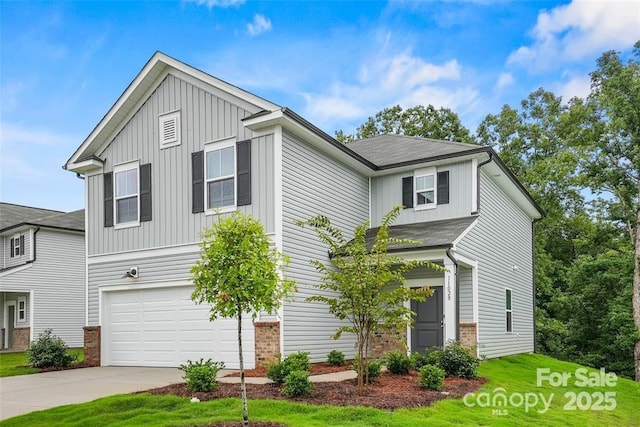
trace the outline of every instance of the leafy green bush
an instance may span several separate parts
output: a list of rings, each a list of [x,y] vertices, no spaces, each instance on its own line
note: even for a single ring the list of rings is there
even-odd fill
[[[284,384],[282,392],[288,396],[293,397],[300,397],[310,395],[313,389],[313,383],[309,381],[309,373],[304,370],[294,370],[288,374],[284,380]]]
[[[382,371],[382,360],[372,360],[370,359],[368,363],[368,377],[369,383],[373,382],[381,375]],[[351,368],[357,372],[357,363],[354,364]],[[357,362],[357,357],[356,358],[356,362]]]
[[[441,361],[439,365],[445,372],[447,376],[454,376],[469,379],[477,378],[477,370],[479,363],[479,359],[471,354],[459,342],[451,342],[443,349]]]
[[[186,382],[188,390],[192,392],[208,392],[213,391],[218,388],[217,376],[218,372],[224,368],[224,362],[214,362],[210,359],[205,361],[202,357],[199,361],[193,363],[190,359],[186,364],[181,364],[179,369],[186,373],[183,377]]]
[[[432,347],[427,350],[423,360],[425,366],[428,364],[442,367],[442,359],[444,354],[442,348],[438,347]]]
[[[385,360],[386,366],[390,373],[398,375],[407,375],[411,366],[411,362],[407,354],[400,351],[387,352],[384,359]]]
[[[443,387],[444,383],[445,371],[437,366],[428,364],[422,367],[419,372],[420,378],[419,382],[422,388],[426,388],[432,390],[439,390]]]
[[[52,334],[52,330],[47,328],[37,339],[31,342],[29,347],[26,352],[28,359],[30,365],[35,368],[51,368],[68,367],[76,360],[76,356],[72,354],[68,353],[68,348],[62,339]]]
[[[327,361],[330,365],[337,366],[343,366],[345,363],[345,358],[344,354],[340,351],[334,349],[328,354]]]
[[[413,351],[409,357],[411,368],[412,368],[418,371],[424,366],[428,364],[427,361],[426,356],[416,351]]]
[[[286,377],[293,371],[308,371],[310,368],[309,353],[303,352],[299,352],[297,353],[292,353],[283,360],[276,363],[268,364],[267,377],[277,384],[281,384],[284,383]]]

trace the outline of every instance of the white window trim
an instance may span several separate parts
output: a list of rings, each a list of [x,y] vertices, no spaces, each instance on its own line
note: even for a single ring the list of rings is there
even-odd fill
[[[237,162],[236,137],[231,137],[209,142],[205,144],[204,157],[204,191],[205,215],[212,215],[232,212],[237,209]],[[209,201],[208,192],[208,183],[214,179],[210,180],[207,177],[207,153],[221,149],[233,146],[234,150],[233,175],[234,181],[234,187],[233,194],[234,200],[233,205],[212,209],[208,208],[208,199]],[[215,180],[219,180],[224,178],[216,178]]]
[[[513,333],[514,326],[513,309],[513,292],[511,288],[505,288],[505,295],[504,293],[505,299],[505,333],[509,334]],[[507,313],[511,313],[511,330],[509,331],[507,327]],[[506,296],[507,290],[510,294],[511,308],[507,308],[507,303]]]
[[[16,319],[15,318],[15,323],[26,323],[27,321],[27,302],[26,297],[22,296],[18,297],[16,305],[15,313]],[[24,308],[20,310],[20,303],[23,302],[24,304]],[[23,315],[23,319],[20,315],[21,311]]]
[[[13,236],[14,241],[13,248],[14,258],[19,258],[23,255],[21,255],[20,246],[20,234],[18,233]]]
[[[434,209],[437,207],[437,175],[435,166],[430,168],[427,168],[414,171],[413,191],[414,205],[414,210],[419,211],[421,210]],[[418,178],[419,178],[431,175],[433,176],[433,184],[434,202],[432,203],[419,205],[418,201],[417,192],[418,194],[417,182]]]
[[[114,229],[121,229],[140,226],[140,183],[139,160],[115,165],[113,171],[113,217]],[[118,199],[116,189],[117,181],[116,174],[134,169],[136,170],[138,181],[136,197],[137,197],[137,219],[133,221],[121,223],[117,223],[117,203]]]
[[[159,138],[160,144],[160,148],[163,149],[179,145],[181,144],[181,119],[180,110],[164,113],[159,115],[158,120]],[[165,142],[163,141],[164,129],[163,123],[170,120],[175,120],[176,133],[176,137],[172,140]]]

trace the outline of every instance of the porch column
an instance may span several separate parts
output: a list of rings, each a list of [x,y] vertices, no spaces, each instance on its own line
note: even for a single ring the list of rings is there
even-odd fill
[[[455,265],[448,257],[444,257],[444,266],[447,270],[444,274],[444,285],[443,289],[444,295],[444,340],[445,344],[450,341],[457,340],[456,331],[456,300],[457,302],[456,289]]]

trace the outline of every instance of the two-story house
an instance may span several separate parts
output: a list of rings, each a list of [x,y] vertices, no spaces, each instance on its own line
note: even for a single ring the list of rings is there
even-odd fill
[[[0,243],[2,247],[2,256],[0,262],[0,349],[25,350],[31,341],[49,327],[53,333],[63,339],[69,347],[79,347],[83,345],[83,328],[85,324],[86,276],[84,228],[84,209],[67,213],[0,202]]]
[[[533,223],[542,211],[490,147],[384,135],[344,146],[299,115],[165,55],[156,53],[67,162],[64,168],[85,176],[87,224],[87,325],[85,329],[85,357],[89,363],[108,365],[176,366],[189,359],[208,358],[224,361],[229,368],[237,366],[236,324],[232,319],[208,320],[208,308],[191,302],[190,268],[198,258],[201,230],[235,209],[251,214],[262,222],[275,247],[292,258],[284,274],[297,282],[298,290],[293,301],[285,302],[280,311],[245,323],[245,360],[260,362],[276,355],[302,350],[310,352],[313,361],[324,360],[331,349],[340,349],[350,356],[354,355],[354,338],[330,339],[340,322],[328,313],[327,306],[304,301],[315,292],[320,276],[309,261],[313,259],[328,260],[327,248],[320,245],[312,231],[295,226],[295,221],[323,213],[345,231],[370,218],[373,228],[393,205],[405,206],[392,232],[422,242],[418,247],[392,248],[405,257],[422,257],[446,266],[447,272],[412,271],[405,286],[433,285],[437,292],[424,303],[411,303],[417,314],[415,326],[405,332],[413,350],[457,339],[479,347],[479,352],[490,357],[533,351],[534,335],[533,261],[532,256]],[[382,348],[390,340],[381,333]]]

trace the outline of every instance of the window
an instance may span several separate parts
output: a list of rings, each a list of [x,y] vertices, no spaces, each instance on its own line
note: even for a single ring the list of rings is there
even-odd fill
[[[432,208],[436,206],[436,174],[435,168],[431,168],[418,171],[416,171],[415,180],[415,190],[414,192],[415,202],[414,206],[418,209]]]
[[[19,257],[24,254],[25,250],[25,239],[24,235],[15,234],[14,238],[10,238],[10,257]]]
[[[235,206],[236,201],[235,176],[236,171],[235,156],[235,145],[234,140],[228,140],[213,144],[205,150],[205,176],[206,210],[222,209]]]
[[[24,297],[19,297],[18,300],[18,306],[16,316],[17,316],[17,320],[18,322],[22,322],[26,321],[26,298]]]
[[[432,167],[414,171],[414,175],[402,177],[402,205],[406,208],[413,208],[416,210],[433,209],[438,205],[449,204],[449,182],[450,170],[443,170],[436,173],[436,168]]]
[[[181,143],[180,136],[180,111],[174,111],[176,112],[167,113],[159,116],[159,126],[160,144],[161,148],[165,148],[178,145]]]
[[[506,315],[506,331],[508,332],[512,332],[513,327],[512,322],[512,292],[510,289],[506,289],[505,299]]]
[[[139,193],[138,162],[123,165],[119,165],[114,168],[114,188],[115,202],[114,204],[115,224],[125,224],[138,223],[139,219],[138,213],[139,211]]]

